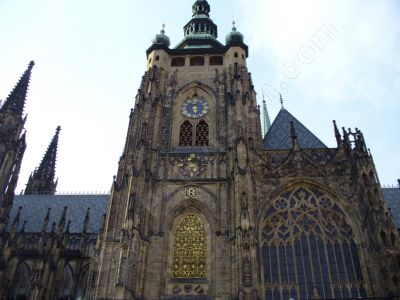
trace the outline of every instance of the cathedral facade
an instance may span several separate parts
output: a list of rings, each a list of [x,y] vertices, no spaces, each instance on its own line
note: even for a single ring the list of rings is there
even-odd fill
[[[339,130],[335,121],[333,125],[337,147],[329,148],[283,107],[263,138],[261,130],[260,111],[251,77],[246,62],[249,52],[243,36],[234,26],[223,45],[217,38],[217,27],[210,18],[210,6],[206,0],[198,0],[192,5],[193,17],[184,27],[184,39],[173,49],[164,30],[157,34],[147,52],[147,66],[132,110],[124,149],[110,195],[54,195],[57,182],[53,179],[59,127],[40,165],[31,176],[24,195],[13,197],[25,146],[22,114],[32,63],[0,110],[1,155],[0,267],[1,299],[320,299],[345,299],[375,297],[394,297],[400,295],[400,242],[396,225],[386,204],[373,161],[360,130]]]

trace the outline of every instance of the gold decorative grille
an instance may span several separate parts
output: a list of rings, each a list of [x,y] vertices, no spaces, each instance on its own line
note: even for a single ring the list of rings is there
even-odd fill
[[[324,298],[351,298],[366,297],[366,292],[357,247],[352,229],[343,211],[326,195],[304,188],[299,188],[293,191],[285,193],[273,203],[267,211],[263,222],[261,236],[264,288],[265,286],[265,299],[309,299],[313,297]]]
[[[209,142],[209,137],[208,139],[209,133],[209,127],[207,123],[203,120],[202,120],[197,124],[196,129],[196,146],[208,146]]]
[[[192,146],[192,142],[193,128],[192,124],[188,121],[186,121],[181,125],[180,129],[179,142],[179,146]]]
[[[180,222],[175,233],[175,239],[173,251],[173,277],[178,278],[206,278],[206,235],[205,228],[201,220],[195,214],[187,214]]]

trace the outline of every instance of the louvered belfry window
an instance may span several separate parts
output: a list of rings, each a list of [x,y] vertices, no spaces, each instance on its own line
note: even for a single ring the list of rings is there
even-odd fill
[[[209,133],[209,127],[207,123],[203,120],[202,120],[197,124],[196,129],[196,146],[208,146],[209,142],[209,137],[208,139]]]
[[[192,145],[193,135],[193,128],[192,124],[188,121],[186,121],[180,126],[179,145],[180,146],[190,146]]]

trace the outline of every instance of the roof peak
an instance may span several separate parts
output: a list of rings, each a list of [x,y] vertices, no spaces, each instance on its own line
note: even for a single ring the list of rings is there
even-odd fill
[[[266,134],[263,140],[264,147],[268,150],[279,150],[290,149],[293,147],[292,138],[292,133],[291,128],[295,129],[298,145],[302,148],[326,148],[326,145],[321,141],[306,127],[298,120],[288,111],[286,109],[282,108],[273,122],[270,128]],[[293,122],[293,127],[292,127],[290,122]]]

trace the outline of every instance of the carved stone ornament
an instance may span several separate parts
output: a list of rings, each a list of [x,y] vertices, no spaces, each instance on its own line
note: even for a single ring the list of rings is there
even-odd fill
[[[178,169],[179,173],[186,177],[196,177],[201,175],[206,170],[207,166],[207,165],[211,159],[209,157],[202,155],[191,154],[187,156],[176,157],[170,161],[173,165],[174,163]]]
[[[198,196],[198,188],[196,187],[190,186],[192,187],[186,187],[185,190],[185,194],[186,198],[197,198]]]

